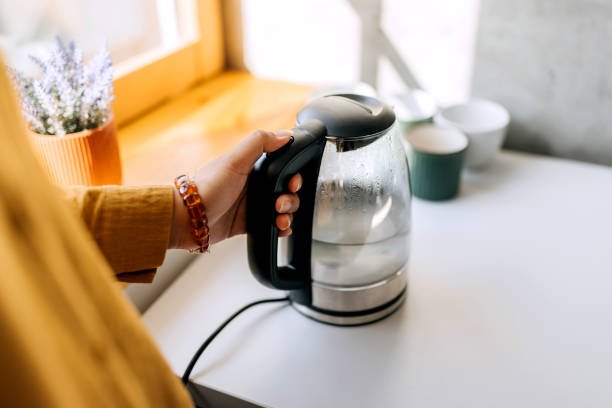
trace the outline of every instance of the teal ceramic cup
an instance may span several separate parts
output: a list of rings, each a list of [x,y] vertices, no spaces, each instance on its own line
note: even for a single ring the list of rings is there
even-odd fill
[[[461,175],[465,153],[468,146],[468,139],[461,131],[451,128],[445,128],[430,124],[424,124],[412,128],[405,133],[404,137],[410,171],[410,178],[412,191],[415,196],[423,199],[436,201],[450,199],[456,196],[459,190]]]

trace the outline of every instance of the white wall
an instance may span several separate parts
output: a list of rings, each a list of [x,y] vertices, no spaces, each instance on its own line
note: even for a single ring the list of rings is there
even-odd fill
[[[321,84],[355,82],[359,80],[360,48],[360,20],[347,0],[242,0],[243,14],[244,54],[246,66],[256,75],[292,81]],[[423,87],[434,95],[442,105],[466,99],[469,93],[479,1],[475,0],[383,0],[383,27]],[[384,93],[401,91],[403,85],[386,61],[382,61],[379,73],[379,92]]]
[[[243,8],[244,56],[247,67],[257,75],[299,82],[317,83],[322,82],[339,82],[354,81],[358,79],[359,43],[359,20],[347,2],[342,0],[243,0]]]

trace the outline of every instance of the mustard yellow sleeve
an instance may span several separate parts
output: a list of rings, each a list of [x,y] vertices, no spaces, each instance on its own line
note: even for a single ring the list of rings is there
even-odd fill
[[[113,186],[91,187],[71,186],[64,188],[65,195],[79,213],[119,280],[126,282],[149,282],[153,280],[155,271],[163,262],[168,245],[173,214],[174,199],[172,186],[157,186],[135,187]]]

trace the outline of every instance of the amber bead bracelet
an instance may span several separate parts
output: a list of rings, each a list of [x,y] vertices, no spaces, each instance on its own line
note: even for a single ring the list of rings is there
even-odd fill
[[[201,198],[198,192],[196,184],[186,175],[180,175],[174,179],[174,184],[183,202],[187,209],[190,219],[192,237],[199,247],[189,251],[193,253],[202,253],[207,252],[209,245],[209,233],[208,220],[205,208]]]

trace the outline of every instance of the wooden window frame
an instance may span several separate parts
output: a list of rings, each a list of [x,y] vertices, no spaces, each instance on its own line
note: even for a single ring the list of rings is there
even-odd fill
[[[138,117],[164,101],[183,92],[199,82],[215,75],[224,69],[224,53],[221,0],[177,0],[178,21],[188,26],[182,27],[186,33],[187,40],[172,49],[157,50],[137,56],[119,65],[115,73],[115,101],[113,107],[116,123],[120,126]]]

